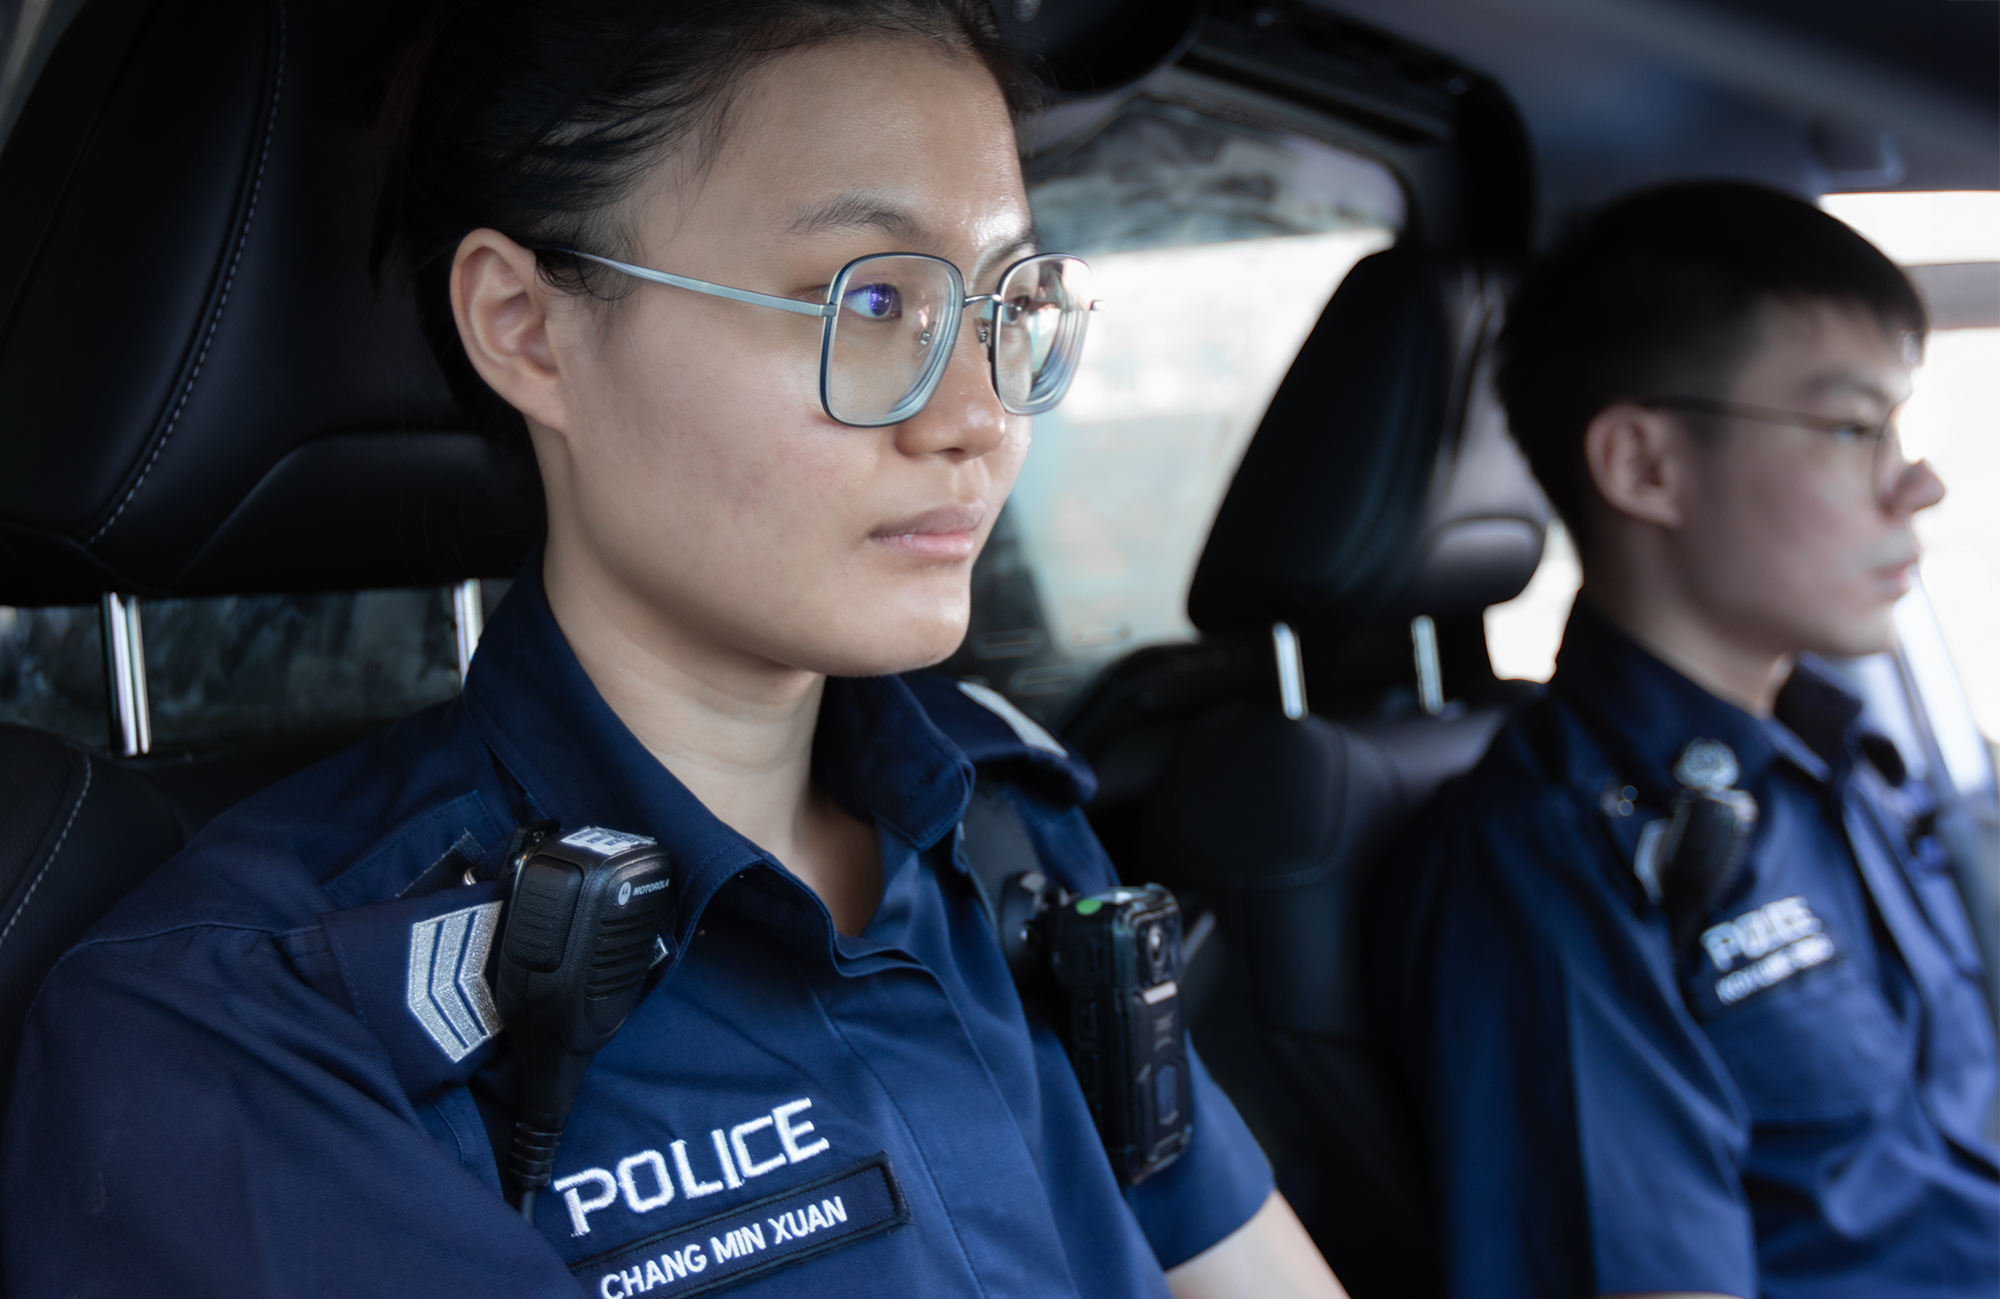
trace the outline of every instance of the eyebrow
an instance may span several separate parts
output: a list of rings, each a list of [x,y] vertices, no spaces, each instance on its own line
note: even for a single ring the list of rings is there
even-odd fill
[[[1012,260],[1015,254],[1025,252],[1032,253],[1040,250],[1041,241],[1038,227],[1032,221],[1012,239],[989,247],[984,253],[968,277],[969,282],[978,282],[987,271],[996,265]]]
[[[1851,394],[1875,401],[1892,410],[1908,398],[1897,398],[1889,391],[1871,379],[1849,372],[1843,371],[1817,377],[1811,384],[1808,390],[1815,396],[1839,397]]]
[[[801,208],[788,227],[794,235],[809,236],[833,231],[871,229],[921,246],[930,241],[928,229],[919,217],[890,201],[863,193],[849,192]],[[1032,220],[1012,238],[988,248],[967,274],[968,282],[976,281],[999,260],[1022,250],[1038,250],[1041,234]]]
[[[922,223],[906,210],[884,201],[864,194],[849,193],[835,196],[804,208],[791,222],[790,232],[799,235],[811,235],[833,230],[852,229],[877,229],[892,235],[921,235]]]

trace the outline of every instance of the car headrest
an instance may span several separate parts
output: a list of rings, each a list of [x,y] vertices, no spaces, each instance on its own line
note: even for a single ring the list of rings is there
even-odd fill
[[[1209,634],[1260,629],[1282,620],[1302,634],[1339,635],[1424,613],[1441,621],[1470,614],[1520,593],[1539,562],[1549,507],[1506,429],[1489,373],[1503,295],[1498,275],[1462,260],[1400,245],[1362,260],[1341,283],[1265,412],[1216,518],[1190,588],[1187,606],[1192,623]]]
[[[0,154],[0,522],[0,603],[86,603],[105,590],[161,596],[423,585],[514,573],[540,533],[539,491],[524,463],[468,428],[423,341],[406,290],[371,288],[366,270],[372,200],[369,85],[381,83],[395,6],[382,0],[92,0],[65,32]]]

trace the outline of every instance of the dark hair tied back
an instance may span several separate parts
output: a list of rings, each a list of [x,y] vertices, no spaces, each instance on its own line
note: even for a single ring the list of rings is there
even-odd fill
[[[1617,199],[1577,226],[1528,272],[1513,298],[1499,345],[1498,387],[1516,440],[1556,509],[1583,545],[1592,491],[1583,461],[1584,431],[1599,412],[1621,401],[1667,396],[1725,397],[1744,359],[1755,352],[1762,309],[1769,304],[1837,304],[1863,309],[1889,330],[1923,334],[1925,310],[1905,273],[1846,224],[1796,196],[1743,182],[1713,181],[1665,185]]]
[[[610,216],[617,203],[670,151],[701,165],[722,138],[731,90],[766,58],[874,33],[932,41],[991,70],[1017,117],[1031,106],[1035,91],[983,0],[447,0],[411,44],[395,74],[382,113],[384,172],[370,265],[378,279],[391,257],[410,275],[426,336],[462,405],[483,427],[520,430],[519,418],[479,381],[462,349],[448,303],[448,278],[455,251],[466,234],[485,226],[537,250],[541,273],[562,288],[610,297],[602,268],[544,249],[567,247],[629,256],[629,237]]]

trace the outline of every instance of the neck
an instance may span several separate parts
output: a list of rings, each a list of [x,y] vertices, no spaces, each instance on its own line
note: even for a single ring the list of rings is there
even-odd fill
[[[823,898],[843,932],[859,932],[873,912],[878,892],[872,828],[847,815],[812,778],[811,755],[825,676],[772,662],[690,633],[596,567],[578,562],[552,539],[544,561],[544,582],[552,614],[588,677],[630,731],[711,813],[792,870]]]
[[[1794,655],[1745,646],[1714,627],[1668,583],[1655,586],[1587,577],[1580,596],[1656,657],[1710,693],[1758,717],[1771,716],[1777,695],[1795,663]]]
[[[810,779],[810,753],[824,677],[723,651],[664,622],[638,599],[563,562],[563,553],[552,547],[544,566],[550,609],[589,678],[637,739],[719,818],[765,847],[788,837],[785,827],[805,803]]]

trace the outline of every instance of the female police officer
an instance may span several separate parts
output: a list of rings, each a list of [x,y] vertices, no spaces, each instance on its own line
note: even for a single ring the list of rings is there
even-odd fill
[[[1075,809],[1091,777],[1027,718],[936,681],[913,688],[892,674],[940,660],[965,633],[971,567],[1027,451],[1030,415],[1060,397],[1082,336],[1081,264],[1035,253],[1009,113],[1020,87],[977,0],[479,0],[450,7],[407,60],[396,93],[383,231],[412,271],[436,348],[468,399],[519,413],[546,491],[548,538],[489,627],[462,697],[267,793],[219,822],[58,967],[30,1026],[8,1164],[7,1278],[18,1294],[593,1293],[1112,1295],[1338,1293],[1234,1112],[1196,1067],[1193,1146],[1155,1178],[1121,1189],[1060,1045],[1025,1013],[953,841],[978,764],[1003,781],[1045,867],[1081,892],[1108,887],[1112,872]],[[679,907],[651,993],[589,1069],[531,1223],[503,1200],[489,1129],[505,1131],[515,1060],[484,976],[515,826],[543,820],[655,838],[670,856]]]

